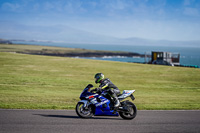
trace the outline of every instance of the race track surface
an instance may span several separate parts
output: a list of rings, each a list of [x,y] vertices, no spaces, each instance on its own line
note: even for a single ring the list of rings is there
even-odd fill
[[[8,110],[0,109],[0,133],[200,133],[200,111],[139,111],[135,119],[131,120],[124,120],[120,117],[110,117],[100,116],[89,119],[83,119],[79,118],[73,110]]]

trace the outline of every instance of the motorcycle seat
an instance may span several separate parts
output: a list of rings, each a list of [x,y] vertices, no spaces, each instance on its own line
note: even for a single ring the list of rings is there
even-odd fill
[[[122,95],[123,94],[119,94],[117,95],[118,97]]]

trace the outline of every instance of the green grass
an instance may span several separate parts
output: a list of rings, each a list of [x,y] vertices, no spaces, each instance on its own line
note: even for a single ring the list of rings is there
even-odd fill
[[[188,109],[200,110],[200,69],[164,66],[117,62],[80,59],[61,57],[55,57],[32,55],[18,54],[16,53],[0,52],[0,108],[11,109],[73,109],[79,100],[79,95],[87,84],[92,83],[96,88],[97,86],[94,82],[94,75],[99,72],[104,73],[105,77],[110,78],[112,82],[120,88],[121,92],[124,90],[137,90],[134,94],[136,98],[134,102],[139,110],[169,110],[174,109],[178,110],[183,109],[190,110]]]
[[[39,51],[45,50],[54,51],[58,51],[62,53],[63,52],[67,53],[72,52],[83,52],[83,51],[87,52],[96,51],[94,50],[90,50],[75,48],[69,48],[55,47],[43,46],[35,45],[31,45],[15,44],[0,44],[0,51],[3,52],[24,52],[28,50]]]
[[[129,52],[115,51],[111,51],[95,50],[84,49],[76,48],[71,48],[57,47],[43,46],[35,45],[31,45],[15,44],[0,44],[0,52],[8,52],[25,53],[30,54],[34,53],[38,53],[53,54],[59,54],[76,53],[93,53],[97,52],[102,53],[108,52],[113,53],[127,53]]]

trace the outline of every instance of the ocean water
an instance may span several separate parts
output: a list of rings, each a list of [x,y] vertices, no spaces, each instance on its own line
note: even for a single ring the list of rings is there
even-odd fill
[[[81,44],[74,44],[60,43],[56,43],[38,42],[21,42],[13,41],[13,43],[18,44],[28,44],[35,45],[54,46],[62,47],[77,48],[87,49],[100,50],[119,51],[135,52],[140,54],[144,54],[146,53],[150,55],[151,53],[151,51],[160,51],[176,53],[180,53],[180,64],[183,65],[198,65],[200,68],[200,47],[183,47],[171,46],[173,47],[165,46],[141,46],[123,45],[105,45]],[[122,57],[118,56],[114,57],[108,57],[110,56],[106,57],[99,58],[93,57],[86,57],[87,59],[104,60],[116,61],[127,62],[137,62],[141,63],[145,62],[145,58],[133,57]]]

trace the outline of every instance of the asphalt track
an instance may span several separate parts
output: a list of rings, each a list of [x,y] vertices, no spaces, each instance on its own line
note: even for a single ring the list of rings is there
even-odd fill
[[[73,110],[8,110],[0,109],[0,133],[200,133],[200,111],[139,111],[135,119],[131,120],[124,120],[120,117],[110,117],[100,116],[89,119],[83,119],[79,118]]]

